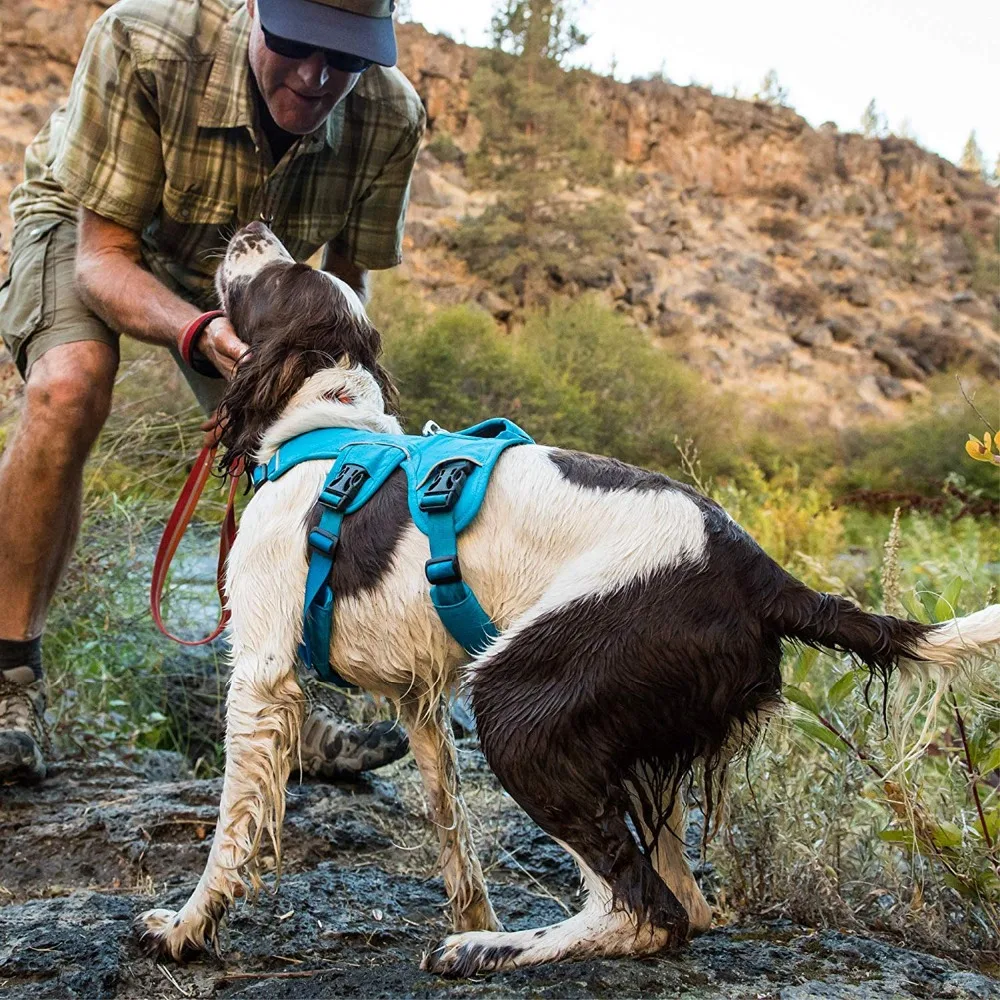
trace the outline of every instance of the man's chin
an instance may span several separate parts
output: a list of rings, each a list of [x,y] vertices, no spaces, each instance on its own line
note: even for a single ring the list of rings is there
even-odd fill
[[[327,97],[317,99],[305,98],[284,87],[278,97],[269,109],[276,125],[283,130],[294,135],[306,135],[317,129],[325,120],[333,109],[334,103]]]

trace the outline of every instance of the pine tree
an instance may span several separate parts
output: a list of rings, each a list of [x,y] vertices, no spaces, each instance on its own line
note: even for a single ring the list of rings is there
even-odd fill
[[[986,174],[985,158],[982,150],[978,144],[975,130],[972,130],[965,144],[959,163],[961,169],[985,178]]]
[[[546,274],[564,280],[583,256],[606,253],[620,233],[628,232],[616,204],[607,198],[584,200],[574,193],[582,185],[604,185],[612,177],[613,161],[602,139],[602,125],[586,102],[582,72],[564,69],[565,58],[586,40],[572,19],[572,7],[564,0],[500,0],[492,21],[493,48],[477,69],[470,90],[470,105],[482,128],[481,141],[467,164],[472,179],[497,189],[497,201],[475,219],[464,219],[456,235],[456,248],[473,270],[499,284],[515,284],[517,297],[523,302],[536,297],[531,290],[543,287]]]
[[[875,98],[871,99],[862,116],[861,125],[863,134],[869,138],[876,138],[883,137],[887,131],[887,121],[885,115],[880,112],[877,106]]]
[[[788,91],[779,81],[776,70],[770,69],[763,78],[757,92],[754,96],[754,100],[777,106],[787,105],[788,99]]]

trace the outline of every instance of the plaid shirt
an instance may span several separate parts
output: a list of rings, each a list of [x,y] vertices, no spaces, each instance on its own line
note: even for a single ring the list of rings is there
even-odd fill
[[[141,234],[143,259],[157,277],[178,293],[206,308],[214,303],[213,276],[228,234],[264,213],[273,217],[273,229],[296,260],[305,260],[325,244],[363,268],[382,269],[399,264],[410,176],[426,120],[418,95],[398,70],[372,66],[317,131],[300,138],[275,166],[257,119],[248,54],[251,21],[242,0],[122,0],[103,14],[91,29],[78,64],[67,104],[55,112],[25,153],[25,180],[10,196],[16,230],[31,216],[56,215],[75,220],[79,204]]]

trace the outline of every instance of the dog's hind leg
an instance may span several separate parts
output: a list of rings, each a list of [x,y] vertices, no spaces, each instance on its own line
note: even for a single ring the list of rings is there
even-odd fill
[[[583,675],[557,643],[544,644],[530,626],[510,641],[500,643],[473,668],[473,703],[485,756],[504,786],[533,819],[577,858],[588,893],[584,910],[567,920],[547,927],[511,933],[473,932],[449,936],[423,960],[424,969],[448,976],[466,976],[572,958],[647,954],[684,942],[688,929],[688,914],[641,849],[626,822],[630,802],[619,764],[621,728],[605,709],[600,688],[586,679],[619,676],[596,664]]]
[[[687,829],[687,811],[683,798],[683,788],[678,788],[674,796],[670,815],[660,831],[652,847],[651,860],[657,873],[663,880],[684,908],[688,916],[690,937],[709,931],[711,925],[711,910],[693,875],[685,854],[685,837]],[[652,831],[644,830],[647,840]],[[664,808],[672,804],[665,801]]]
[[[441,699],[428,715],[417,701],[404,701],[401,707],[401,720],[408,733],[412,752],[419,768],[428,800],[432,822],[437,826],[440,842],[440,864],[453,915],[453,926],[456,931],[481,930],[499,930],[499,924],[489,899],[482,870],[472,838],[466,806],[461,795],[455,750],[446,703]]]

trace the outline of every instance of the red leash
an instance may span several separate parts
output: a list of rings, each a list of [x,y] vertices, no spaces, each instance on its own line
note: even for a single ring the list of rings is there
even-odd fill
[[[185,640],[174,635],[166,628],[161,615],[161,600],[168,570],[178,546],[189,524],[208,479],[211,475],[217,450],[217,445],[206,445],[199,454],[190,472],[165,529],[157,550],[154,564],[150,595],[150,605],[153,619],[160,632],[182,645],[193,646],[205,644],[215,639],[221,634],[229,620],[229,612],[225,605],[225,579],[226,561],[236,536],[235,499],[242,471],[242,461],[231,472],[226,511],[221,530],[217,574],[217,588],[222,608],[218,625],[211,634],[201,640]]]

